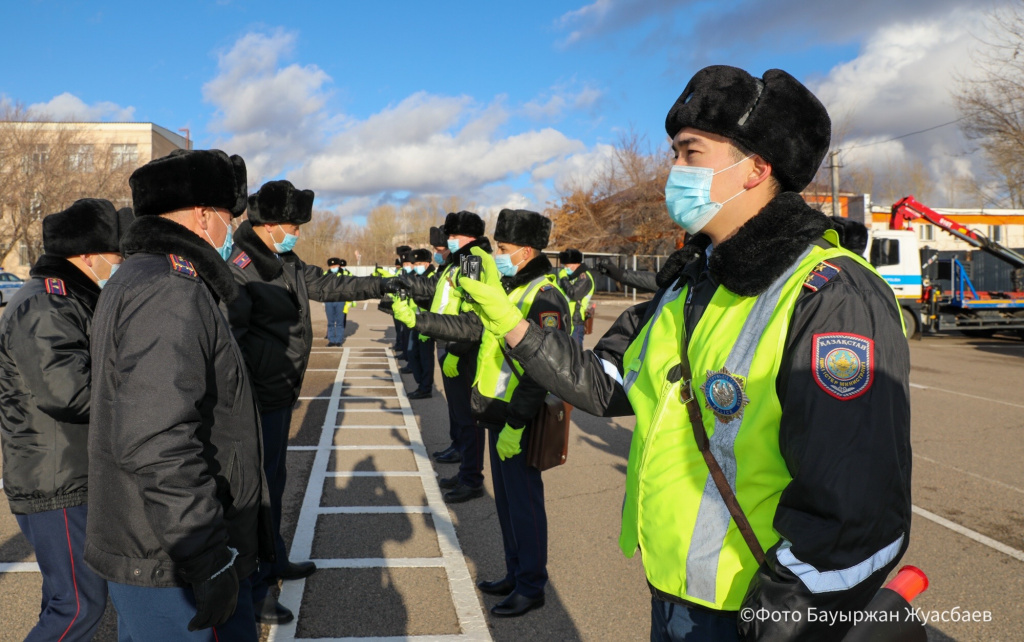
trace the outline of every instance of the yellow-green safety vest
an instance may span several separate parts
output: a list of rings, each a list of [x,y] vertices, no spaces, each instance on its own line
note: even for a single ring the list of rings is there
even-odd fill
[[[508,359],[504,357],[502,349],[504,339],[497,339],[491,333],[484,331],[478,355],[476,379],[473,384],[481,394],[487,397],[509,402],[518,383],[523,370],[518,366],[514,376]],[[521,285],[508,293],[509,298],[520,310],[525,319],[528,315],[533,302],[544,286],[550,285],[565,298],[565,294],[558,285],[556,275],[545,274],[525,284]],[[571,326],[571,321],[565,318],[564,323]]]
[[[697,448],[686,408],[680,398],[681,381],[669,381],[669,372],[679,364],[685,305],[690,286],[665,292],[649,322],[625,352],[623,385],[637,418],[630,449],[619,546],[629,558],[640,548],[648,581],[658,590],[716,610],[738,610],[758,565],[730,515]],[[862,258],[840,247],[838,236],[830,230],[823,235],[831,247],[812,246],[761,295],[746,298],[719,286],[692,333],[687,350],[693,376],[692,388],[710,438],[711,449],[722,468],[764,551],[781,539],[772,527],[780,495],[792,479],[778,445],[782,407],[776,392],[776,381],[793,310],[805,280],[823,260],[848,257],[875,272]],[[704,390],[706,383],[712,395],[710,400]]]
[[[457,285],[459,266],[453,262],[444,267],[436,283],[434,294],[429,311],[432,313],[453,315],[459,313],[463,298],[462,290]]]

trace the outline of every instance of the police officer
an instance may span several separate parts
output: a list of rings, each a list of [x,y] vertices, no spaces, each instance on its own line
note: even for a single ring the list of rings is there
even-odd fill
[[[343,344],[345,337],[345,330],[347,322],[347,314],[354,302],[348,301],[342,302],[328,301],[324,303],[327,319],[327,347],[339,347]],[[351,272],[346,269],[347,263],[345,259],[332,257],[327,260],[328,272],[336,276],[351,276]]]
[[[652,301],[627,310],[591,353],[535,323],[520,321],[516,310],[485,284],[464,283],[489,331],[504,337],[528,375],[577,408],[602,416],[635,414],[637,418],[628,464],[619,546],[628,557],[640,549],[652,595],[652,640],[841,640],[852,621],[827,624],[807,616],[812,610],[849,613],[863,609],[907,548],[910,524],[909,355],[898,305],[891,289],[860,256],[842,247],[829,219],[804,203],[799,193],[812,179],[830,143],[830,120],[819,100],[787,72],[772,69],[758,79],[734,67],[716,66],[698,71],[669,112],[665,124],[676,157],[665,189],[669,216],[695,237],[671,258],[658,276],[659,291]]]
[[[292,612],[278,602],[276,594],[269,590],[276,579],[291,580],[307,577],[317,569],[311,561],[290,562],[280,530],[283,492],[285,487],[287,444],[293,406],[297,400],[307,366],[313,337],[308,301],[336,301],[359,300],[381,296],[382,278],[339,276],[306,264],[292,251],[304,225],[311,220],[314,194],[311,190],[298,190],[287,180],[270,181],[248,198],[248,220],[239,225],[234,237],[234,248],[229,261],[232,274],[239,287],[239,296],[227,305],[227,315],[234,335],[242,351],[254,385],[260,412],[264,450],[264,471],[269,485],[275,535],[275,564],[261,564],[253,582],[252,597],[257,621],[274,624],[286,623],[294,619]]]
[[[400,360],[407,361],[408,357],[407,351],[409,342],[409,329],[395,319],[394,324],[396,335],[395,348],[396,359]],[[399,277],[412,273],[412,265],[409,254],[413,248],[407,245],[397,246],[395,251],[398,257],[395,261],[394,276]],[[389,292],[393,291],[398,282],[389,283]]]
[[[257,640],[248,577],[256,569],[258,556],[273,558],[269,499],[263,474],[258,408],[243,358],[217,301],[232,302],[239,291],[226,261],[231,251],[231,218],[246,211],[246,176],[244,160],[217,150],[178,150],[136,169],[129,179],[136,218],[120,243],[126,261],[106,285],[95,311],[91,350],[93,371],[89,436],[89,506],[85,560],[107,583],[118,614],[119,640]]]
[[[32,268],[31,277],[7,304],[0,325],[0,412],[4,491],[21,530],[33,548],[43,579],[43,595],[39,619],[26,640],[90,640],[98,627],[106,605],[107,583],[82,562],[87,516],[88,470],[87,444],[90,388],[89,344],[93,313],[101,290],[121,262],[119,239],[132,220],[130,208],[119,213],[107,199],[80,199],[65,210],[45,217],[42,222],[43,254]]]
[[[439,463],[460,463],[456,475],[440,478],[439,484],[445,491],[443,498],[447,503],[459,503],[483,496],[483,463],[485,439],[473,416],[471,396],[476,373],[480,333],[467,339],[444,340],[438,343],[438,359],[442,367],[442,380],[448,405],[452,446],[432,455]],[[463,301],[462,291],[458,284],[461,260],[476,248],[488,253],[491,248],[489,240],[484,236],[485,222],[475,213],[464,210],[448,214],[442,230],[448,255],[435,282],[410,280],[408,287],[414,298],[429,294],[432,298],[428,314],[422,317],[434,332],[449,324],[459,325],[464,321],[459,318]],[[400,305],[395,318],[416,324],[416,311],[409,306]],[[434,336],[431,332],[421,331],[425,336]],[[432,240],[440,241],[440,234]]]
[[[410,400],[431,398],[434,382],[434,359],[435,341],[429,337],[416,332],[411,332],[411,349],[409,361],[409,367],[418,387],[407,395]],[[423,280],[428,282],[433,282],[435,278],[435,270],[432,264],[432,253],[425,249],[417,249],[412,251],[411,255],[413,272],[409,280]],[[422,296],[412,298],[417,310],[428,310],[432,302],[432,297]]]
[[[579,249],[569,248],[559,253],[559,262],[565,267],[558,273],[559,285],[568,298],[572,322],[572,336],[582,345],[585,332],[585,321],[591,299],[595,291],[595,283],[584,261],[584,255]]]
[[[528,442],[528,425],[543,405],[547,390],[528,377],[504,355],[502,341],[490,333],[482,333],[481,319],[473,313],[465,313],[441,325],[437,315],[418,315],[414,325],[423,333],[446,339],[481,338],[472,402],[474,415],[481,427],[487,429],[494,493],[505,553],[506,573],[501,579],[477,582],[481,592],[507,597],[491,608],[492,614],[501,617],[517,617],[544,604],[544,592],[547,581],[547,526],[541,471],[527,465],[522,445]],[[494,295],[502,298],[522,318],[531,319],[541,327],[555,331],[568,330],[570,304],[559,287],[550,262],[542,251],[548,244],[552,221],[534,211],[504,209],[499,214],[494,235],[498,253],[492,258],[477,247],[471,252],[483,260],[485,281],[492,282]],[[460,278],[463,288],[470,279]]]
[[[609,277],[627,287],[631,287],[644,292],[656,292],[658,289],[655,272],[626,269],[620,268],[614,263],[608,260],[603,260],[598,262],[596,267],[600,273]]]

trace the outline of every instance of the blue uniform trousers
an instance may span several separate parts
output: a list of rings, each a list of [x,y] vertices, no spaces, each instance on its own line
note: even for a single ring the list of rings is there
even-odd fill
[[[706,609],[694,608],[668,602],[652,597],[651,642],[738,642],[739,638],[737,617],[735,613],[721,614]]]
[[[15,516],[19,527],[33,547],[42,576],[42,596],[39,620],[27,637],[28,641],[61,641],[66,642],[91,640],[99,624],[106,606],[107,582],[92,571],[85,563],[83,557],[88,506],[80,506]]]
[[[252,578],[252,598],[254,602],[260,602],[265,598],[272,583],[276,582],[277,570],[287,564],[288,554],[280,529],[282,514],[282,500],[287,478],[286,461],[289,428],[292,414],[292,407],[288,407],[260,414],[261,420],[264,450],[264,472],[267,480],[270,497],[275,541],[275,550],[276,560],[273,564],[261,562],[258,569]]]
[[[458,476],[460,483],[478,489],[483,483],[482,471],[485,445],[485,438],[472,415],[471,403],[472,383],[475,378],[477,362],[477,353],[475,351],[459,359],[459,375],[453,378],[441,375],[448,405],[450,431],[453,436],[453,443],[462,456]]]
[[[155,588],[109,582],[110,595],[118,614],[118,642],[173,642],[182,641],[207,642],[256,642],[259,638],[250,592],[251,588],[247,579],[240,579],[236,611],[227,622],[222,625],[193,632],[188,631],[188,622],[197,614],[192,587]]]
[[[434,384],[434,360],[435,340],[420,341],[418,332],[414,329],[411,333],[412,341],[412,349],[410,353],[409,364],[412,369],[412,373],[417,385],[417,391],[432,391]]]
[[[503,461],[499,459],[496,447],[500,429],[487,429],[494,495],[504,548],[507,573],[505,579],[515,579],[515,592],[530,598],[536,598],[543,594],[548,578],[546,567],[547,557],[547,524],[542,476],[539,470],[527,465],[525,451],[530,427],[524,430],[522,441],[523,452]]]
[[[325,308],[327,319],[327,339],[329,343],[340,344],[344,342],[345,336],[346,316],[344,312],[345,302],[326,302]]]

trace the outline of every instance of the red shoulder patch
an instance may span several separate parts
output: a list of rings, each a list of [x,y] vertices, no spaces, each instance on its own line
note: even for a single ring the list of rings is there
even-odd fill
[[[67,291],[63,280],[58,278],[47,278],[44,282],[44,286],[47,293],[62,296],[67,296]]]
[[[250,258],[243,250],[232,262],[233,264],[242,269],[245,269],[251,262]]]
[[[192,263],[179,255],[169,254],[168,257],[170,261],[172,270],[189,276],[194,278],[198,278],[198,274]]]

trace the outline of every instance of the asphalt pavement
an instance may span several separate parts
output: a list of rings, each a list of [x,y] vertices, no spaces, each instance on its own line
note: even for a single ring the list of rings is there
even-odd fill
[[[293,418],[284,527],[293,560],[316,559],[321,570],[306,580],[285,583],[280,598],[299,615],[293,625],[263,628],[264,640],[364,638],[443,640],[643,640],[648,638],[650,601],[639,556],[629,560],[618,551],[617,540],[626,461],[634,420],[596,418],[575,410],[567,464],[544,473],[549,526],[549,584],[544,607],[517,619],[493,618],[486,610],[499,599],[478,593],[475,581],[500,578],[505,568],[489,475],[485,472],[485,497],[445,507],[435,477],[452,475],[456,466],[434,463],[427,455],[448,445],[448,418],[438,367],[433,397],[409,402],[404,392],[415,387],[410,375],[401,375],[390,351],[393,332],[390,318],[376,311],[374,302],[350,312],[348,337],[343,348],[325,348],[323,306],[313,305],[316,342],[305,384]],[[915,511],[910,548],[902,563],[921,567],[930,577],[931,587],[913,603],[928,620],[930,640],[1024,640],[1024,466],[1024,376],[1024,342],[1009,337],[978,341],[951,334],[911,341]],[[4,503],[0,516],[0,640],[22,640],[38,614],[40,581],[31,551]],[[623,300],[601,300],[594,335],[586,337],[588,348],[626,307]],[[110,607],[96,640],[116,640],[115,615]]]

